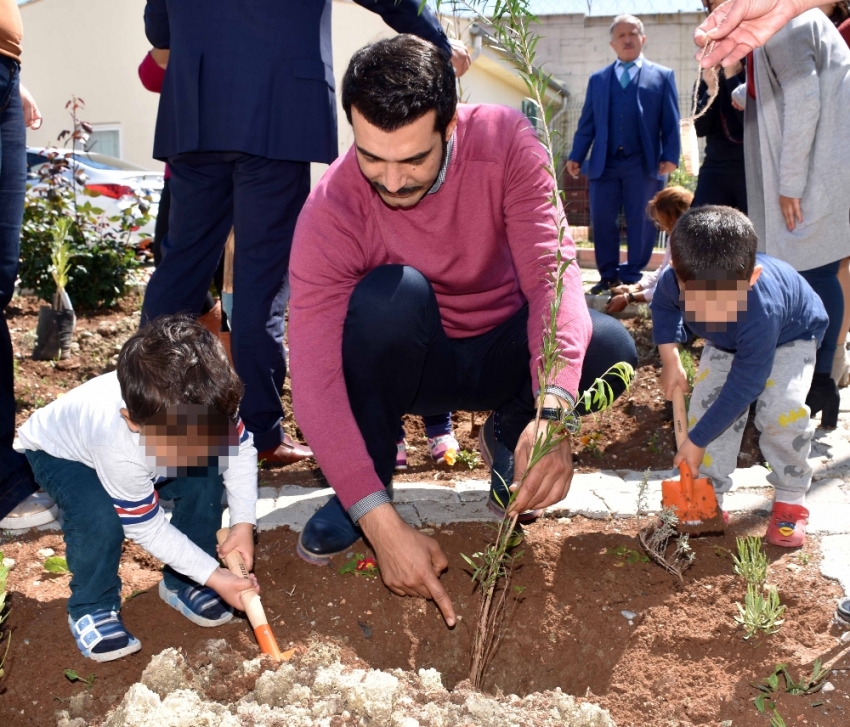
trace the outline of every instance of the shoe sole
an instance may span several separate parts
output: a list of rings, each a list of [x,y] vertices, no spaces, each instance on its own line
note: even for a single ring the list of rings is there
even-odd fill
[[[0,529],[15,530],[24,530],[40,526],[54,521],[58,518],[59,509],[57,505],[53,505],[50,509],[34,514],[15,517],[6,517],[0,521]]]
[[[209,628],[216,627],[227,623],[233,619],[233,613],[229,612],[216,620],[208,619],[198,615],[193,612],[179,600],[177,593],[171,591],[167,588],[162,580],[159,584],[158,592],[161,599],[168,605],[175,609],[190,621],[202,627]]]
[[[321,566],[329,566],[331,558],[347,551],[348,548],[332,553],[324,555],[317,555],[309,552],[303,545],[301,536],[300,534],[296,546],[296,552],[299,557],[306,562],[312,565]]]
[[[125,647],[115,651],[100,653],[89,653],[81,652],[84,657],[100,663],[109,662],[137,652],[141,650],[141,644],[136,638]]]

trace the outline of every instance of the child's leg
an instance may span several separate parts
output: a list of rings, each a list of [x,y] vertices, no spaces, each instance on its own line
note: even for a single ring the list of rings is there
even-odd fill
[[[37,483],[49,493],[59,506],[63,514],[63,533],[66,546],[66,558],[72,577],[70,584],[71,594],[67,607],[71,618],[75,621],[98,610],[119,611],[121,604],[120,594],[121,584],[118,572],[124,534],[114,503],[100,482],[95,470],[80,463],[57,458],[40,451],[26,451]]]
[[[716,399],[725,383],[734,358],[733,354],[722,351],[707,343],[705,344],[690,401],[688,427],[689,431],[693,428]],[[747,416],[746,408],[736,421],[725,430],[714,440],[708,444],[700,471],[711,479],[722,508],[722,495],[730,490],[733,484],[730,476],[735,469]]]
[[[451,413],[428,416],[422,416],[427,438],[431,438],[452,433]]]
[[[187,536],[190,541],[199,547],[206,553],[216,559],[216,531],[222,527],[222,497],[224,489],[223,478],[215,468],[210,468],[206,475],[175,478],[158,488],[160,499],[174,500],[174,508],[171,520],[171,524]],[[172,591],[176,591],[188,585],[201,585],[168,567],[163,569],[165,586]]]
[[[812,470],[808,463],[810,444],[815,426],[804,403],[813,377],[816,354],[815,341],[796,341],[777,348],[773,366],[768,383],[757,404],[755,424],[761,432],[760,448],[772,470],[767,479],[776,489],[776,501],[799,505],[803,504],[812,479]]]

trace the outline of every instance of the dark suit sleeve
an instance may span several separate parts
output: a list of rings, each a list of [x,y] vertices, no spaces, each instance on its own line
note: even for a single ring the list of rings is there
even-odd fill
[[[678,97],[673,70],[666,74],[661,109],[661,162],[668,161],[678,165],[680,160],[681,146],[679,123],[680,118],[678,104]]]
[[[574,138],[572,148],[567,159],[583,164],[587,156],[596,133],[595,122],[593,111],[592,88],[592,77],[588,84],[585,100]]]
[[[433,43],[442,50],[447,57],[451,57],[452,49],[446,34],[432,10],[426,6],[419,13],[420,5],[420,0],[354,0],[361,6],[380,15],[386,24],[399,33],[412,34]]]
[[[158,49],[166,49],[170,48],[170,31],[166,0],[147,0],[144,16],[145,28],[146,35],[152,46]]]

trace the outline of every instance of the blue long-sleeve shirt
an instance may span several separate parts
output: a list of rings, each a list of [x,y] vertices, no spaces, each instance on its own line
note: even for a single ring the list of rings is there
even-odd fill
[[[727,379],[719,395],[689,435],[690,441],[703,448],[730,426],[763,391],[773,365],[776,348],[796,340],[815,340],[820,345],[828,324],[828,317],[820,299],[805,280],[788,264],[764,254],[757,254],[756,265],[762,265],[762,273],[748,293],[746,312],[740,313],[737,322],[727,324],[724,331],[708,330],[707,324],[688,320],[688,328],[720,349],[734,354],[734,359]],[[683,308],[678,281],[671,266],[660,276],[651,304],[654,341],[656,345],[683,342],[687,339],[682,316]]]

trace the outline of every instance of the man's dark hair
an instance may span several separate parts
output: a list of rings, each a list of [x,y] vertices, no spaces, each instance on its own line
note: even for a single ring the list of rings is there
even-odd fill
[[[445,138],[445,132],[455,113],[457,105],[455,74],[449,59],[434,44],[411,35],[402,34],[389,39],[378,41],[357,51],[350,61],[343,80],[342,103],[347,119],[351,123],[351,108],[355,107],[368,123],[386,132],[392,132],[417,120],[432,110],[436,111],[435,128]]]
[[[749,280],[754,270],[758,239],[750,220],[738,210],[723,206],[704,206],[686,211],[673,228],[670,239],[671,251],[671,264],[680,281],[704,280],[709,287],[725,287],[721,281]]]
[[[138,425],[144,425],[166,409],[182,404],[203,405],[235,421],[244,386],[231,366],[220,340],[194,319],[186,315],[179,314],[159,317],[133,335],[123,346],[118,357],[117,372],[123,398],[131,420]]]

